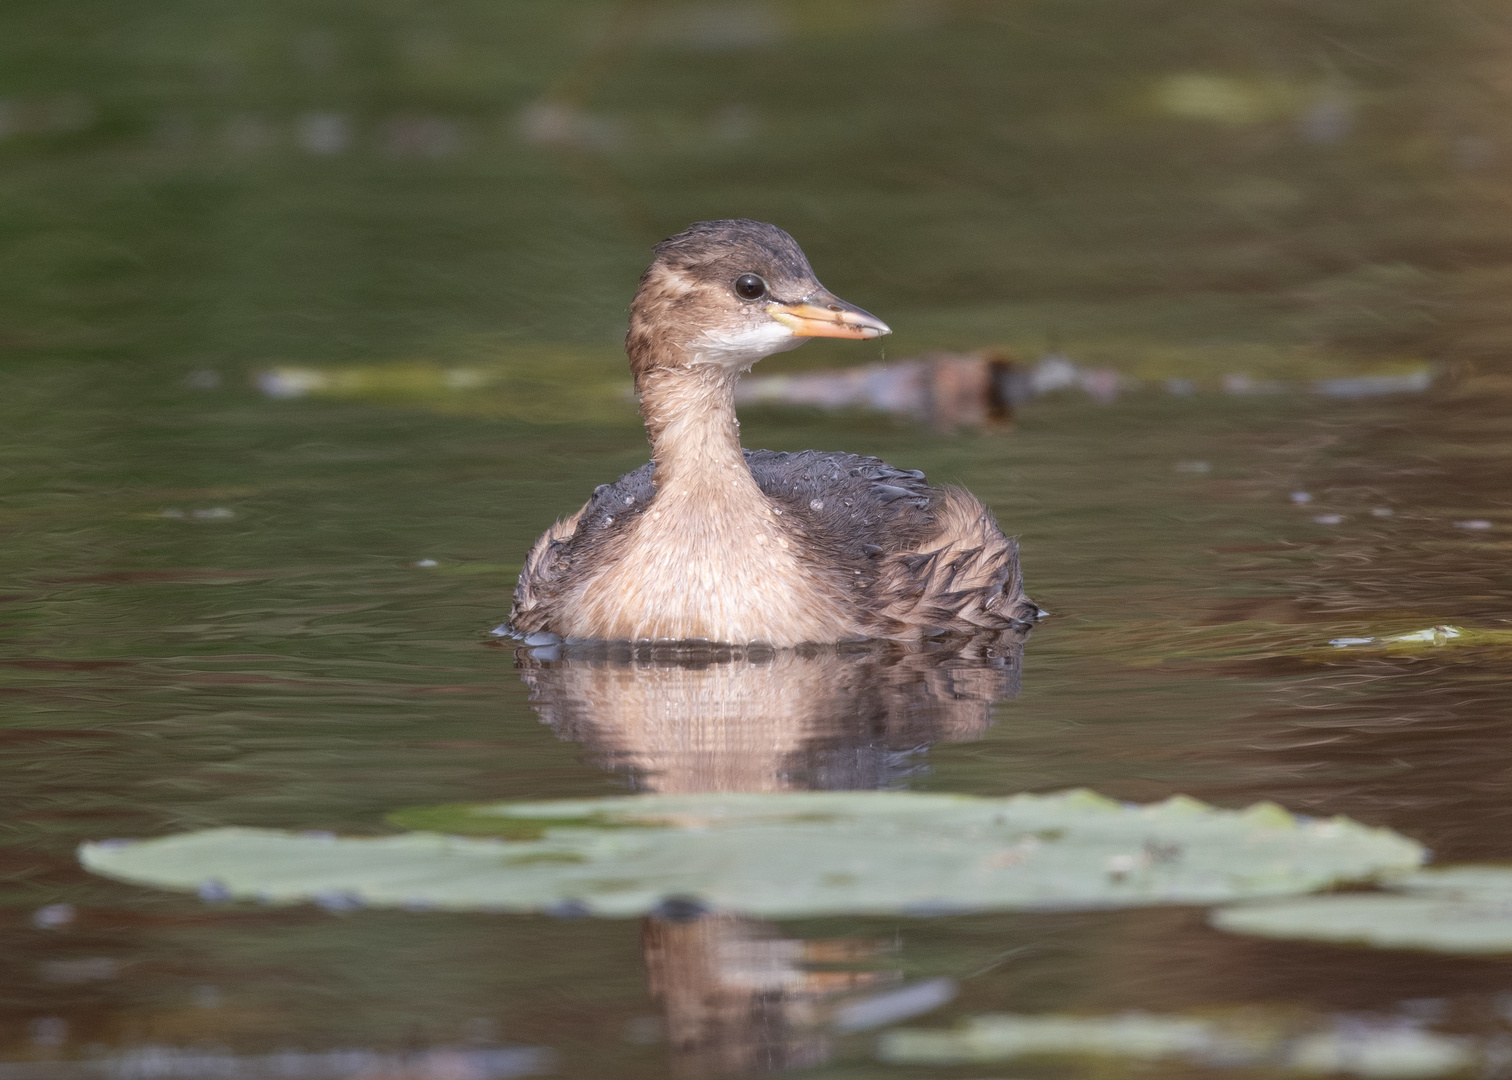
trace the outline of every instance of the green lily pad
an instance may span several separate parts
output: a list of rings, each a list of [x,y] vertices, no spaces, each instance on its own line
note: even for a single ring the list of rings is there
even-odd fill
[[[403,812],[397,820],[474,836],[421,832],[372,839],[227,828],[132,843],[84,844],[80,860],[92,871],[136,883],[274,903],[337,900],[340,905],[414,906],[515,911],[568,910],[618,918],[652,911],[668,897],[694,898],[711,907],[770,918],[842,913],[935,913],[972,910],[1106,908],[1164,904],[1207,904],[1296,893],[1418,867],[1423,848],[1400,835],[1342,819],[1306,822],[1263,802],[1243,811],[1220,810],[1181,796],[1148,806],[1122,806],[1088,791],[996,798],[893,792],[674,795],[504,804]]]
[[[1385,880],[1393,891],[1299,898],[1281,902],[1236,906],[1215,911],[1209,921],[1221,930],[1258,936],[1460,954],[1512,953],[1512,869],[1495,866],[1466,866],[1422,871]]]
[[[1026,1015],[997,1014],[971,1018],[951,1029],[896,1029],[881,1036],[876,1053],[891,1064],[940,1065],[983,1063],[1043,1055],[1132,1059],[1143,1062],[1170,1059],[1266,1067],[1309,1075],[1346,1075],[1382,1080],[1424,1080],[1462,1072],[1477,1060],[1470,1040],[1414,1029],[1379,1025],[1340,1030],[1296,1032],[1292,1018],[1252,1016],[1241,1022],[1226,1023],[1205,1018],[1131,1013],[1116,1016]]]

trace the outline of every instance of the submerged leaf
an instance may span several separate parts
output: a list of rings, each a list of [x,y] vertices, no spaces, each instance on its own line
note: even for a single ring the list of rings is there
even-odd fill
[[[970,910],[1053,909],[1211,903],[1289,894],[1416,868],[1425,856],[1419,845],[1397,834],[1341,819],[1303,822],[1273,807],[1223,811],[1182,798],[1148,806],[1125,806],[1086,791],[995,798],[894,792],[684,795],[502,804],[403,812],[398,820],[491,837],[416,832],[391,837],[343,839],[232,827],[124,845],[85,844],[80,859],[94,872],[144,884],[196,891],[213,882],[216,897],[295,903],[339,894],[354,904],[521,911],[557,910],[565,903],[586,914],[629,917],[653,910],[668,896],[694,898],[708,906],[765,917],[844,913],[939,913]]]
[[[1461,954],[1512,953],[1512,869],[1495,866],[1466,866],[1421,871],[1385,880],[1394,891],[1299,898],[1281,902],[1237,906],[1214,911],[1210,921],[1219,929],[1258,936]]]

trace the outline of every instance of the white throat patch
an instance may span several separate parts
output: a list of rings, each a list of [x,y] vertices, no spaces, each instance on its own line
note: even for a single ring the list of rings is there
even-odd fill
[[[806,343],[809,338],[795,336],[790,328],[772,319],[752,329],[733,334],[722,334],[707,330],[692,351],[702,361],[746,369],[766,356],[794,349]]]

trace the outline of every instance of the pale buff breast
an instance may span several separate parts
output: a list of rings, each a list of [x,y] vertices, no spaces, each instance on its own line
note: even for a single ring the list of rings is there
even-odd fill
[[[804,566],[794,545],[778,522],[777,513],[746,475],[747,482],[696,486],[660,493],[609,563],[569,591],[552,622],[563,636],[616,640],[706,640],[733,643],[765,642],[776,647],[839,640],[861,632],[816,572]]]

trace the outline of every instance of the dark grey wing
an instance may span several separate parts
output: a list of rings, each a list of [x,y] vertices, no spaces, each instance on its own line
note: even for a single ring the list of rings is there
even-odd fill
[[[928,485],[922,472],[898,469],[877,458],[837,452],[745,450],[746,461],[761,490],[797,522],[803,522],[811,534],[838,542],[847,562],[875,558],[881,551],[911,550],[936,532],[931,506],[941,493]],[[611,541],[648,507],[655,494],[655,464],[649,462],[612,483],[598,486],[585,507],[565,553],[570,557]]]
[[[649,462],[631,472],[623,475],[613,483],[599,485],[581,513],[575,534],[570,542],[570,554],[576,554],[612,540],[619,533],[628,528],[632,520],[646,509],[656,492],[653,480],[655,463]]]
[[[816,566],[833,569],[857,588],[854,597],[863,622],[877,637],[908,637],[917,627],[931,633],[967,633],[1023,627],[1034,621],[1039,609],[1023,596],[1016,541],[1004,535],[988,510],[966,491],[928,486],[921,472],[899,469],[879,459],[841,453],[746,451],[746,460],[764,493],[781,507],[803,537],[802,546]]]
[[[912,550],[938,532],[933,507],[942,492],[928,485],[922,472],[898,469],[879,459],[838,452],[803,451],[794,453],[747,449],[745,459],[762,490],[816,538],[821,537],[837,545],[846,563],[862,563],[885,553]]]

